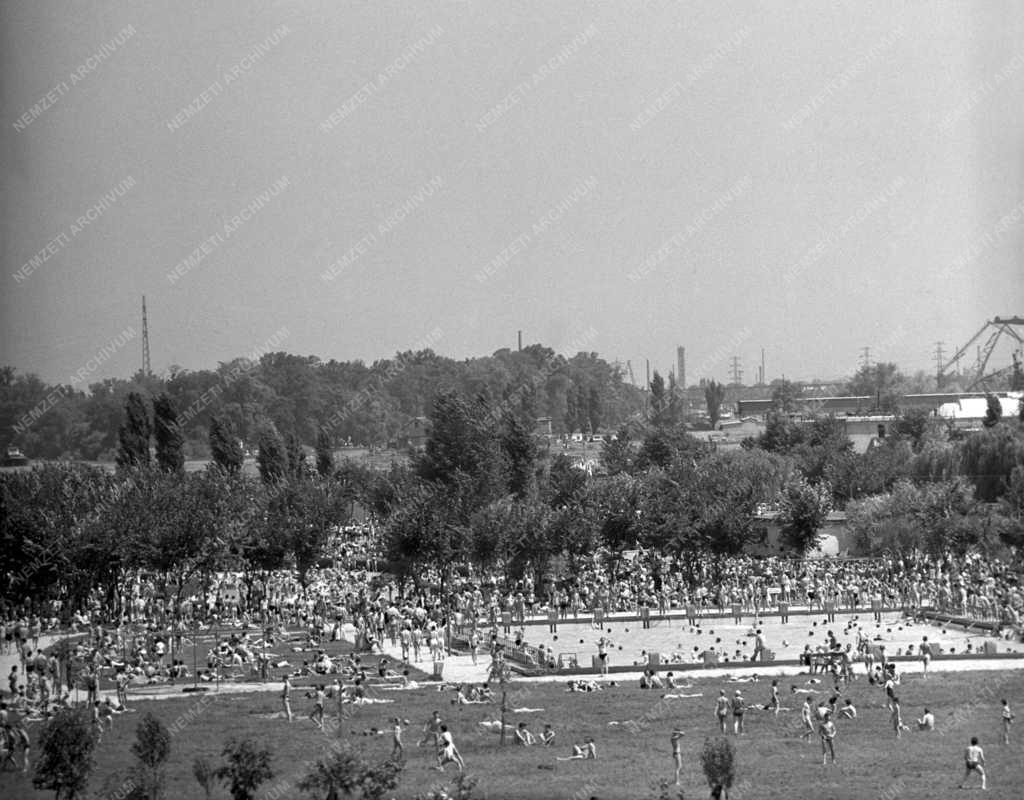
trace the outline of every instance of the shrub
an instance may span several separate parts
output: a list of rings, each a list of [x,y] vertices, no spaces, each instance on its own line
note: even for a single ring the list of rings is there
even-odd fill
[[[75,800],[84,794],[94,764],[93,755],[96,742],[88,712],[75,709],[65,709],[58,712],[41,731],[39,738],[39,757],[36,763],[33,784],[38,789],[54,791],[60,800]]]
[[[701,757],[701,765],[709,785],[713,790],[717,787],[722,787],[727,790],[732,787],[735,777],[735,750],[731,741],[722,737],[705,739]]]
[[[273,777],[273,772],[270,767],[270,751],[263,749],[257,749],[254,741],[248,738],[240,741],[231,738],[226,745],[222,754],[227,760],[226,764],[218,768],[214,774],[216,778],[228,784],[229,792],[234,800],[252,800],[259,785]]]
[[[339,793],[347,797],[358,797],[362,800],[377,800],[396,787],[403,765],[388,759],[376,766],[369,763],[348,746],[342,745],[330,758],[318,760],[313,766],[312,771],[305,776],[299,784],[300,790],[312,793],[318,797],[323,796],[328,800],[337,800]]]
[[[473,794],[479,780],[463,773],[456,776],[451,785],[451,790],[447,789],[440,785],[436,785],[426,792],[415,795],[414,800],[473,800]]]
[[[214,781],[216,777],[214,768],[204,756],[198,756],[193,762],[192,768],[194,777],[203,789],[207,800],[211,797]]]
[[[147,712],[138,725],[136,731],[136,740],[131,749],[139,762],[136,773],[143,796],[151,800],[159,800],[163,797],[164,765],[170,755],[171,739],[170,734],[165,725],[151,713]]]

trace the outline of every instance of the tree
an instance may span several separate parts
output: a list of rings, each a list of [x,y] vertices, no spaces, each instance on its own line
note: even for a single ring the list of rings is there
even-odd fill
[[[909,441],[896,438],[887,438],[883,444],[871,448],[860,454],[850,451],[842,452],[825,466],[824,477],[833,488],[835,500],[841,506],[852,500],[867,496],[880,494],[890,491],[897,481],[909,475],[914,456]]]
[[[230,429],[227,423],[221,417],[213,416],[210,421],[208,440],[212,458],[216,464],[228,473],[237,473],[242,467],[244,463],[244,453],[238,439]]]
[[[605,440],[601,452],[601,462],[608,474],[613,475],[623,472],[630,472],[633,466],[633,451],[628,428],[624,426],[619,429],[616,435]]]
[[[170,732],[152,712],[147,712],[136,728],[136,740],[131,749],[139,762],[136,772],[143,797],[149,800],[160,800],[164,794],[164,766],[170,754],[171,744]]]
[[[553,508],[559,508],[570,505],[576,502],[586,486],[588,477],[585,471],[575,466],[573,459],[563,453],[559,453],[551,460],[548,467],[545,494],[549,504]]]
[[[120,426],[118,434],[119,446],[117,457],[118,465],[125,468],[134,468],[150,465],[150,439],[152,427],[146,404],[141,394],[132,391],[128,396],[125,407],[125,422]]]
[[[925,409],[911,408],[901,413],[891,425],[892,435],[909,441],[915,453],[920,451],[931,423],[931,413]]]
[[[508,490],[519,499],[525,499],[535,488],[535,477],[537,457],[537,448],[531,426],[519,415],[508,413],[503,421],[501,436],[501,447],[508,470]]]
[[[1002,417],[1002,408],[1001,403],[998,397],[991,393],[986,393],[986,413],[983,421],[983,425],[988,428],[992,428],[1000,422]]]
[[[781,379],[773,388],[771,393],[772,409],[783,414],[788,414],[796,411],[802,394],[802,390],[797,384],[785,379]]]
[[[330,435],[327,430],[322,428],[318,431],[316,443],[316,467],[318,474],[322,477],[329,477],[333,473],[334,465],[332,444]]]
[[[649,418],[652,424],[659,427],[672,426],[676,421],[674,417],[675,407],[675,399],[669,391],[663,378],[659,372],[655,369],[649,384],[650,397]]]
[[[603,420],[603,410],[600,393],[596,386],[591,386],[588,396],[588,413],[591,433],[598,433]]]
[[[636,470],[641,471],[654,467],[667,468],[683,459],[693,459],[703,454],[704,446],[701,442],[684,430],[680,425],[676,427],[658,427],[650,431],[644,439],[634,462]]]
[[[61,709],[46,724],[40,733],[38,746],[40,755],[36,763],[33,784],[38,789],[55,791],[57,800],[74,800],[84,796],[90,774],[94,765],[94,750],[96,743],[88,711],[76,709]]]
[[[341,795],[366,800],[378,800],[396,787],[404,764],[389,760],[373,766],[359,756],[355,751],[344,745],[329,758],[317,760],[312,769],[299,783],[298,788],[325,800],[339,800]]]
[[[844,423],[832,415],[815,418],[810,425],[801,430],[802,441],[789,449],[788,453],[795,458],[800,469],[810,482],[816,483],[823,479],[832,464],[852,451],[852,443],[846,434]]]
[[[283,480],[288,470],[288,462],[285,448],[280,436],[274,427],[268,426],[261,431],[259,438],[257,462],[262,480],[267,484],[273,484]]]
[[[256,744],[252,739],[237,740],[233,738],[227,742],[222,753],[228,762],[215,770],[215,778],[228,784],[229,792],[234,800],[252,800],[259,785],[274,776],[270,766],[271,754],[269,750],[257,748]]]
[[[812,486],[803,476],[797,476],[789,481],[783,490],[780,500],[780,514],[779,519],[782,524],[782,537],[784,542],[802,556],[818,544],[821,536],[819,531],[831,508],[832,491],[826,482]]]
[[[710,424],[713,429],[717,427],[721,412],[721,405],[725,398],[726,391],[724,386],[714,380],[711,380],[705,385],[704,392]]]
[[[786,414],[780,411],[772,411],[767,414],[765,431],[756,439],[756,446],[773,453],[787,454],[804,441],[806,437],[803,428]]]
[[[1014,467],[1005,493],[1000,499],[1000,511],[1004,518],[1003,529],[1000,535],[1004,543],[1019,550],[1024,544],[1024,466]]]
[[[581,410],[577,408],[577,393],[570,387],[565,396],[565,410],[563,418],[566,433],[571,436],[577,428],[582,429],[584,427],[580,420]]]
[[[304,450],[300,441],[296,433],[293,432],[288,435],[286,445],[286,453],[288,474],[292,477],[299,479],[304,477],[307,472],[307,464]]]
[[[872,365],[865,365],[858,370],[846,387],[846,394],[850,396],[869,396],[875,399],[874,407],[880,411],[890,412],[895,410],[900,396],[902,392],[901,387],[905,383],[905,379],[894,363],[882,362]]]
[[[576,400],[577,415],[578,423],[581,433],[594,433],[594,431],[590,426],[590,419],[588,411],[588,394],[584,385],[581,383],[576,386],[577,393]]]
[[[735,750],[733,744],[725,737],[706,738],[701,754],[701,765],[707,781],[713,792],[717,790],[720,797],[723,789],[727,795],[735,779]]]
[[[166,393],[162,393],[153,400],[154,421],[154,435],[156,450],[156,458],[160,468],[167,472],[181,472],[184,468],[184,438],[178,422],[178,416],[173,403]]]
[[[959,453],[961,466],[960,473],[974,484],[976,498],[986,502],[996,501],[1005,491],[1015,467],[1024,465],[1024,429],[1010,424],[996,424],[982,429],[968,436],[959,447]]]
[[[415,458],[413,465],[417,474],[426,481],[438,482],[449,488],[457,487],[464,493],[471,509],[478,508],[505,494],[507,490],[507,462],[495,430],[501,415],[499,411],[492,410],[483,395],[471,400],[454,392],[445,392],[437,396],[430,414],[430,429],[424,451]]]

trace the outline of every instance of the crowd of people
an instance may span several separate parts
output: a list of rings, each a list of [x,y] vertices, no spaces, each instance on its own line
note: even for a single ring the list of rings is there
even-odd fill
[[[303,650],[320,642],[340,640],[345,625],[355,626],[357,648],[382,653],[385,643],[399,649],[404,661],[442,663],[456,641],[476,658],[483,651],[503,649],[508,657],[541,668],[577,667],[528,642],[527,621],[547,620],[553,631],[560,620],[590,620],[599,627],[614,613],[685,616],[693,626],[705,615],[781,614],[797,606],[824,613],[831,619],[837,610],[873,613],[878,620],[882,609],[900,608],[913,615],[930,609],[989,624],[1005,637],[1020,636],[1024,596],[1018,572],[1002,561],[977,557],[941,559],[919,554],[912,557],[802,560],[742,557],[680,561],[637,550],[622,558],[597,557],[574,565],[571,576],[552,576],[539,588],[530,573],[517,582],[473,574],[443,583],[430,573],[402,584],[383,574],[342,567],[311,570],[304,585],[288,570],[245,579],[235,574],[217,574],[205,590],[173,596],[160,591],[158,582],[143,575],[132,576],[118,605],[130,613],[112,620],[106,612],[105,598],[93,597],[87,608],[66,610],[58,601],[0,605],[2,651],[19,653],[24,669],[43,632],[88,632],[88,642],[75,642],[76,680],[87,685],[90,671],[126,674],[131,682],[213,681],[224,675],[255,675],[265,680],[278,665],[288,666],[287,653],[274,653],[286,629],[301,629],[308,635]],[[330,674],[338,668],[321,652],[300,668],[306,674]],[[36,680],[45,672],[41,664],[23,687],[29,703],[48,690]],[[197,658],[182,643],[210,637],[218,631],[217,643]],[[597,654],[603,666],[608,665],[610,640],[602,637]],[[765,656],[764,639],[754,630],[755,660]],[[702,657],[698,654],[679,654],[679,661]]]
[[[574,565],[567,575],[526,576],[516,581],[472,573],[443,580],[429,571],[405,582],[349,565],[310,570],[304,584],[289,570],[258,576],[218,574],[204,587],[167,595],[153,577],[132,575],[118,604],[127,613],[112,619],[105,597],[93,596],[87,607],[74,609],[29,598],[0,606],[2,652],[18,654],[20,664],[10,672],[3,711],[4,762],[22,744],[28,765],[28,740],[24,720],[43,719],[71,701],[72,689],[83,690],[99,736],[127,706],[130,685],[244,678],[266,680],[284,673],[283,713],[292,720],[290,679],[325,677],[309,690],[314,724],[325,725],[325,702],[337,698],[339,723],[344,703],[367,702],[366,686],[390,683],[399,689],[410,686],[409,671],[383,654],[387,643],[407,664],[442,663],[457,641],[473,654],[490,650],[493,680],[500,680],[506,658],[518,653],[539,666],[558,667],[553,653],[527,643],[528,623],[581,620],[600,625],[614,614],[685,617],[692,625],[707,615],[784,615],[797,606],[830,616],[841,610],[879,615],[883,609],[900,609],[913,616],[929,609],[990,625],[1007,636],[1020,635],[1024,598],[1019,572],[1006,563],[976,555],[961,560],[918,555],[865,560],[839,559],[803,560],[742,557],[679,561],[639,550],[614,560],[604,554]],[[806,695],[801,723],[821,740],[823,759],[835,761],[837,721],[855,722],[858,712],[849,696],[837,707],[840,692],[852,679],[852,661],[864,660],[870,682],[885,688],[896,736],[907,729],[886,663],[872,664],[870,642],[864,641],[852,652],[829,641],[808,652],[807,667],[835,687],[828,701],[813,707],[811,696],[820,690],[791,685],[789,696]],[[448,729],[436,719],[428,725],[427,742],[436,746],[438,767],[465,765]],[[747,702],[739,689],[715,706],[721,729],[743,735]],[[552,746],[557,734],[548,726],[536,733],[524,721],[506,731],[520,746]],[[330,657],[322,645],[340,639],[347,626],[354,628],[357,650],[372,654],[365,663],[359,656]],[[494,703],[489,684],[452,687],[454,704]],[[645,668],[641,688],[675,690],[688,686]],[[596,758],[596,743],[584,739],[558,759]],[[45,636],[80,633],[62,653],[59,646],[41,650]],[[598,680],[573,679],[568,691],[594,692],[605,688]],[[392,733],[395,752],[403,753],[402,731],[409,724],[396,716]],[[785,702],[776,684],[763,707],[777,714]],[[602,636],[597,651],[602,673],[607,671],[611,641]],[[99,699],[101,680],[116,685],[117,703]],[[926,708],[916,725],[922,731],[934,729],[934,714]],[[932,653],[926,637],[917,651],[926,669]],[[672,746],[675,759],[682,732],[674,730]],[[974,756],[973,773],[983,769],[983,760]],[[755,643],[766,649],[759,631],[752,631]]]

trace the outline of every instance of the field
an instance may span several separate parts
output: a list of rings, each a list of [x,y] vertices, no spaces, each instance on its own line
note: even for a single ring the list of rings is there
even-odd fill
[[[514,682],[510,687],[510,706],[543,708],[544,712],[509,714],[510,722],[528,721],[536,733],[549,721],[558,733],[555,748],[500,748],[497,734],[478,733],[476,723],[496,709],[492,706],[455,706],[433,686],[419,691],[376,691],[372,696],[396,701],[357,707],[344,726],[344,736],[369,759],[382,760],[390,753],[390,737],[361,735],[371,727],[386,728],[389,717],[398,714],[414,723],[405,734],[407,765],[394,797],[407,798],[454,778],[453,765],[444,776],[432,769],[432,748],[416,748],[421,724],[437,708],[451,728],[470,775],[479,778],[477,796],[491,798],[656,798],[652,783],[673,775],[668,733],[676,723],[685,730],[683,790],[687,798],[708,796],[698,757],[705,738],[716,733],[712,709],[717,690],[741,688],[751,702],[765,702],[770,683],[734,684],[706,677],[685,692],[703,692],[703,697],[662,700],[661,693],[641,690],[633,682],[590,694],[567,693],[561,684]],[[970,736],[979,735],[988,759],[991,798],[1018,797],[1024,778],[1021,740],[1000,745],[1000,699],[1006,697],[1013,706],[1024,693],[1024,672],[1005,672],[908,675],[899,691],[908,724],[927,704],[937,716],[937,730],[931,734],[912,730],[896,742],[880,690],[859,677],[848,693],[860,711],[857,721],[839,720],[836,766],[822,767],[819,743],[799,740],[799,698],[784,695],[784,704],[794,708],[775,717],[761,710],[748,712],[748,734],[735,738],[738,769],[732,800],[813,798],[928,798],[952,796],[962,775],[962,751]],[[97,750],[97,764],[90,790],[113,798],[130,765],[135,723],[149,710],[170,726],[189,712],[192,718],[174,735],[168,778],[168,798],[203,796],[190,771],[194,757],[204,755],[217,762],[224,742],[231,736],[250,737],[273,752],[274,778],[260,788],[257,798],[303,798],[296,786],[312,761],[328,753],[335,734],[320,733],[305,716],[311,704],[297,691],[293,704],[297,720],[289,725],[280,715],[276,691],[133,701],[134,712],[119,716]],[[28,779],[10,772],[0,775],[0,796],[13,799],[50,796],[34,792]],[[555,762],[585,736],[595,737],[598,761]],[[806,677],[779,680],[786,691],[791,683],[803,684]],[[220,786],[213,797],[229,797]]]

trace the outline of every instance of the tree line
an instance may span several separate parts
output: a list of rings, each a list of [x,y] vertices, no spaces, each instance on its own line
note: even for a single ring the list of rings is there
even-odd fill
[[[740,554],[760,539],[765,509],[777,510],[785,544],[798,554],[816,546],[824,520],[832,510],[843,508],[865,554],[914,547],[995,552],[1024,544],[1024,418],[1001,419],[993,413],[980,431],[964,434],[939,419],[914,411],[897,418],[886,437],[864,453],[855,453],[838,420],[827,416],[800,423],[780,411],[770,414],[765,432],[734,450],[722,450],[693,436],[672,412],[672,396],[663,394],[601,446],[599,465],[590,469],[533,434],[533,408],[518,395],[502,401],[452,390],[437,393],[429,410],[426,445],[383,471],[336,458],[328,433],[319,430],[312,458],[293,432],[284,436],[268,421],[257,434],[257,472],[244,468],[240,443],[225,421],[213,416],[206,437],[212,460],[202,471],[184,471],[184,440],[173,401],[163,393],[150,402],[137,392],[128,395],[117,430],[116,471],[62,462],[0,475],[0,588],[7,601],[61,596],[72,609],[97,590],[116,614],[127,577],[143,572],[155,578],[160,594],[177,603],[200,587],[205,592],[214,573],[233,569],[252,582],[269,571],[291,566],[304,582],[309,571],[346,544],[339,533],[359,506],[379,524],[381,554],[397,576],[443,584],[467,569],[513,579],[573,574],[582,562],[601,552],[613,563],[623,551],[643,546],[676,557],[684,570],[695,571],[698,561]]]
[[[118,446],[118,432],[125,403],[133,391],[149,401],[164,394],[177,411],[187,459],[209,457],[207,432],[215,417],[251,450],[267,422],[311,448],[324,427],[333,445],[404,445],[412,420],[426,416],[436,395],[444,389],[455,389],[471,396],[482,394],[499,403],[513,396],[534,418],[549,417],[554,434],[612,429],[643,407],[643,392],[625,380],[622,368],[588,351],[566,357],[538,343],[519,350],[501,349],[489,356],[460,360],[444,357],[429,349],[396,353],[394,357],[373,362],[328,360],[279,352],[266,353],[255,360],[240,358],[219,364],[215,369],[191,371],[172,366],[166,375],[99,380],[85,390],[69,385],[49,385],[33,374],[20,374],[10,367],[0,368],[0,426],[4,446],[17,446],[31,458],[112,461]]]

